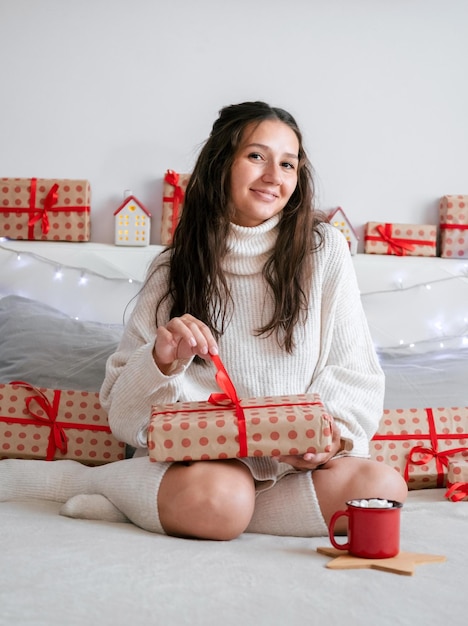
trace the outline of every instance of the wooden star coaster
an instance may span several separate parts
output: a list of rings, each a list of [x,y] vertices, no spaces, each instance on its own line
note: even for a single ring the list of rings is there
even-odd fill
[[[331,561],[327,563],[327,568],[334,569],[375,569],[403,575],[413,575],[416,564],[417,565],[425,563],[444,562],[446,560],[446,556],[404,552],[400,552],[396,557],[381,559],[371,559],[355,557],[344,551],[331,547],[318,547],[316,552],[335,558]]]

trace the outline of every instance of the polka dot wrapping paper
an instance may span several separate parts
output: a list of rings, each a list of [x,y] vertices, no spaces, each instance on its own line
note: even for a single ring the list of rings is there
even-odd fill
[[[468,458],[464,458],[462,459],[449,461],[447,472],[447,478],[446,485],[448,489],[445,495],[448,499],[454,502],[463,501],[468,501]]]
[[[86,180],[28,178],[1,178],[0,183],[0,236],[18,240],[35,240],[81,242],[90,240],[90,183]]]
[[[407,224],[398,224],[374,222],[368,222],[365,227],[364,246],[364,253],[403,256],[436,256],[437,250],[437,225]]]
[[[371,458],[391,465],[406,479],[409,489],[417,489],[443,487],[447,479],[447,469],[450,461],[468,459],[468,407],[453,408],[417,408],[384,410],[377,432],[370,443]]]
[[[0,385],[0,458],[42,459],[46,460],[73,459],[89,465],[98,465],[123,459],[125,455],[125,444],[119,441],[111,434],[106,413],[99,403],[99,393],[83,391],[57,390],[34,387],[22,382]]]
[[[185,192],[191,174],[184,173],[180,174],[172,170],[167,170],[164,178],[163,187],[163,202],[161,220],[161,245],[169,245],[172,243],[174,232],[180,218],[182,211]]]
[[[439,207],[440,227],[440,256],[446,258],[468,258],[468,195],[444,196],[440,201]]]
[[[331,420],[317,394],[308,394],[274,397],[261,397],[239,400],[245,420],[243,432],[236,407],[229,400],[217,402],[215,393],[209,402],[181,402],[153,407],[148,434],[148,444],[150,461],[172,461],[222,459],[287,454],[302,454],[308,451],[313,452],[329,450],[332,442]]]

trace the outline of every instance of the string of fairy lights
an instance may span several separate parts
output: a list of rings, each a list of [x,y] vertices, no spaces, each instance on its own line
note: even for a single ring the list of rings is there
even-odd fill
[[[130,277],[124,277],[108,276],[102,273],[86,268],[60,263],[35,253],[27,251],[19,251],[10,249],[0,244],[0,248],[7,251],[16,256],[18,263],[25,257],[33,259],[39,263],[53,267],[53,279],[60,281],[64,276],[64,272],[68,271],[79,272],[78,285],[86,285],[91,277],[97,277],[104,280],[140,284],[144,282]]]
[[[455,343],[463,347],[468,347],[468,260],[460,259],[458,263],[453,260],[455,272],[443,277],[419,282],[410,282],[408,278],[403,279],[397,275],[390,286],[360,292],[364,307],[371,298],[384,294],[390,294],[408,291],[430,291],[443,284],[453,283],[454,289],[458,288],[461,280],[466,286],[467,293],[466,304],[466,309],[457,321],[458,327],[455,332],[447,327],[450,325],[437,320],[430,323],[433,336],[429,338],[416,341],[408,341],[401,338],[395,348],[417,348],[436,341],[438,346],[442,348]],[[127,283],[133,286],[133,290],[138,290],[144,281],[128,276],[109,276],[89,268],[60,263],[32,251],[12,249],[3,244],[5,240],[0,240],[0,250],[5,250],[15,257],[19,268],[26,259],[40,265],[51,268],[51,280],[58,284],[66,278],[76,280],[76,284],[81,288],[88,286],[93,280],[97,279],[114,283]]]

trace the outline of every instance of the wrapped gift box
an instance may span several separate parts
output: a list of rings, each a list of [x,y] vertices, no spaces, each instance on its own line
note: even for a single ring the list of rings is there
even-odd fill
[[[24,178],[1,178],[0,183],[0,235],[9,239],[88,242],[90,236],[90,183],[86,180]]]
[[[259,397],[240,400],[237,407],[231,402],[211,400],[202,402],[182,402],[153,407],[148,434],[148,444],[150,461],[179,461],[220,459],[289,454],[295,455],[330,450],[332,439],[331,421],[317,394],[305,394],[278,397]],[[244,417],[239,418],[239,405]]]
[[[436,256],[437,236],[437,225],[407,224],[398,224],[374,222],[368,222],[365,227],[364,245],[365,253],[404,256]]]
[[[174,232],[179,220],[182,211],[185,191],[191,174],[179,174],[172,170],[167,170],[164,178],[163,187],[163,203],[161,221],[161,245],[169,245],[172,243]]]
[[[73,459],[89,465],[98,465],[125,458],[125,444],[119,441],[111,434],[106,413],[99,403],[99,394],[95,392],[54,390],[34,387],[23,382],[0,385],[0,458],[42,459],[46,460]]]
[[[468,258],[468,195],[459,195],[457,196],[444,196],[441,200],[439,206],[440,228],[440,256],[447,258]]]
[[[381,419],[377,432],[370,443],[371,458],[391,465],[406,479],[409,489],[443,487],[446,481],[447,467],[450,460],[468,457],[468,407],[460,408],[436,408],[386,409]]]
[[[462,501],[468,501],[468,458],[461,458],[463,459],[450,460],[448,465],[446,485],[448,489],[445,495],[448,499],[455,502]]]

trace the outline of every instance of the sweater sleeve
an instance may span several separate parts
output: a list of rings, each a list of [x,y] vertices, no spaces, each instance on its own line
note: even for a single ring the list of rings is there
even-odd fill
[[[135,447],[146,447],[146,435],[153,404],[175,402],[179,396],[184,372],[190,361],[181,361],[169,376],[164,375],[155,364],[152,354],[156,333],[156,323],[155,316],[156,304],[163,292],[166,278],[165,269],[160,267],[156,258],[150,278],[141,291],[135,307],[126,326],[121,340],[115,353],[109,357],[106,366],[106,374],[100,392],[100,400],[103,407],[107,410],[111,429],[117,438]],[[168,313],[163,309],[162,316]]]
[[[333,416],[340,428],[342,438],[346,441],[346,451],[355,456],[368,456],[370,440],[376,431],[383,411],[384,385],[384,375],[377,358],[363,308],[351,256],[341,233],[332,231],[327,234],[327,253],[320,258],[322,279],[321,344],[320,355],[310,390],[319,393],[329,413]]]

